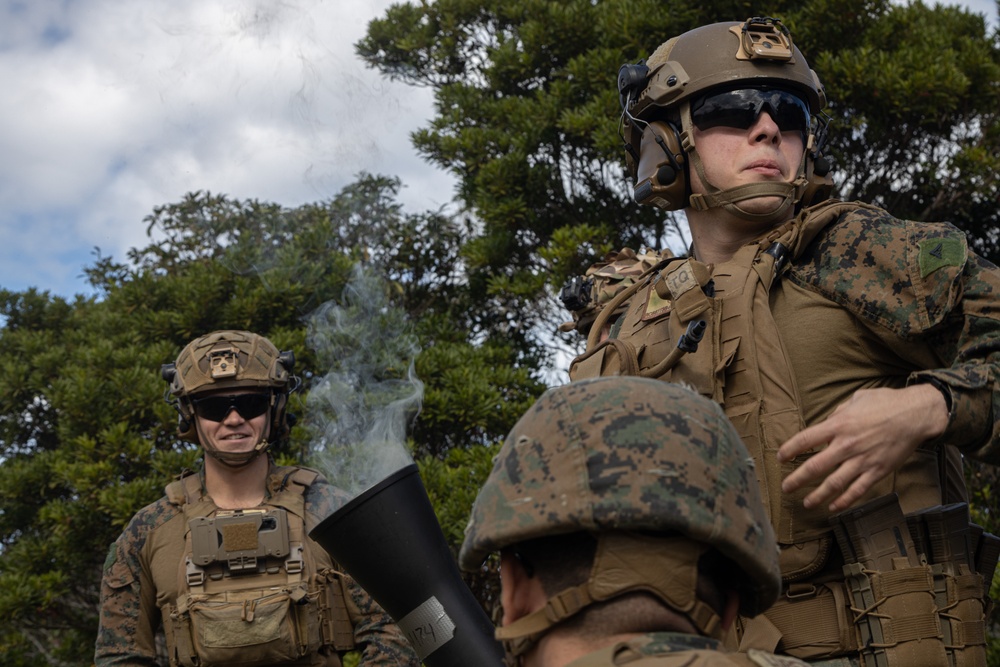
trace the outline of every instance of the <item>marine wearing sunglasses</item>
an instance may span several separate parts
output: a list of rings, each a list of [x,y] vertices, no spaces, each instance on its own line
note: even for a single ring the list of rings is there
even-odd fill
[[[241,394],[213,395],[192,399],[192,404],[195,414],[199,417],[212,422],[223,422],[233,409],[244,419],[248,421],[264,414],[271,406],[273,396],[269,393],[239,393]]]
[[[693,124],[700,130],[704,131],[717,127],[727,127],[747,130],[753,126],[762,111],[766,111],[782,132],[799,132],[805,144],[810,128],[810,113],[807,103],[793,93],[777,88],[741,88],[708,94],[694,101],[691,106],[691,116]]]

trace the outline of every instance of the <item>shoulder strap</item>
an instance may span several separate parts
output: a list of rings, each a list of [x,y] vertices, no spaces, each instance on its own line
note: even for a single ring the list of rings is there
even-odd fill
[[[792,259],[799,257],[805,249],[823,229],[834,222],[846,213],[863,208],[877,210],[877,207],[857,201],[847,202],[835,199],[831,199],[805,209],[795,218],[795,222],[799,229],[798,233],[791,243],[790,248]]]
[[[268,478],[268,489],[270,496],[264,503],[281,507],[303,520],[305,516],[304,497],[307,490],[319,476],[318,471],[298,466],[282,466],[276,468]]]
[[[215,508],[214,504],[203,498],[203,487],[200,473],[187,472],[182,474],[181,478],[172,482],[165,487],[165,491],[168,501],[181,508],[186,517],[186,522],[195,517],[208,516]]]

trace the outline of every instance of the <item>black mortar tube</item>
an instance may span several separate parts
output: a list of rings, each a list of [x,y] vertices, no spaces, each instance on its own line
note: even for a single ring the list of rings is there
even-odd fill
[[[502,667],[504,654],[501,644],[494,639],[494,626],[463,580],[445,539],[415,465],[411,464],[394,473],[349,502],[311,530],[309,535],[380,604],[402,629],[426,667]]]

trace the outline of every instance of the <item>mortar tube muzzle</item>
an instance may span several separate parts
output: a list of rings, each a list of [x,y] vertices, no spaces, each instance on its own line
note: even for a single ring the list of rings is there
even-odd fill
[[[504,649],[494,637],[494,625],[464,581],[439,525],[414,463],[394,473],[352,500],[318,524],[309,534],[396,622],[426,667],[504,667]]]

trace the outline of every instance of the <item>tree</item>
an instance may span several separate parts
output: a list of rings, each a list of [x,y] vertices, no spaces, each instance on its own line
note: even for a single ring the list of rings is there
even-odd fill
[[[754,13],[748,4],[733,2],[673,2],[668,5],[650,0],[439,0],[393,4],[382,18],[371,22],[356,51],[367,63],[389,77],[434,90],[438,114],[413,136],[415,146],[428,160],[458,176],[458,197],[481,225],[481,233],[462,248],[475,288],[488,307],[529,328],[542,323],[547,335],[554,329],[553,294],[568,276],[579,274],[612,247],[677,245],[684,219],[634,204],[616,126],[621,111],[615,84],[619,66],[645,57],[669,37],[710,21],[740,20]],[[978,249],[997,259],[1000,140],[996,113],[1000,106],[1000,47],[996,34],[987,38],[983,19],[957,7],[891,4],[886,0],[812,1],[805,3],[777,2],[768,6],[772,15],[782,17],[828,89],[837,184],[844,195],[894,207],[903,217],[952,220],[971,234]]]
[[[421,155],[459,177],[457,196],[480,225],[480,233],[461,248],[476,293],[492,309],[537,335],[524,335],[526,344],[549,345],[561,311],[552,296],[569,276],[578,275],[610,249],[627,245],[657,248],[683,237],[684,221],[673,215],[634,205],[616,125],[621,111],[615,84],[619,66],[645,58],[667,38],[709,22],[744,19],[755,12],[747,2],[662,2],[646,0],[438,0],[394,4],[382,18],[372,21],[356,52],[371,66],[391,78],[434,89],[437,113],[412,139]],[[767,10],[782,19],[826,86],[835,182],[840,196],[881,204],[905,219],[950,221],[968,233],[972,247],[996,263],[1000,254],[1000,30],[989,35],[983,18],[959,7],[870,0],[779,2]],[[977,521],[1000,534],[995,492],[996,472],[973,463],[969,470]],[[1000,665],[1000,647],[996,647],[991,663]]]
[[[17,666],[90,664],[96,632],[100,575],[108,548],[134,512],[162,495],[164,486],[179,470],[197,465],[198,449],[175,438],[176,412],[165,401],[160,365],[173,360],[183,345],[197,335],[221,328],[249,329],[267,335],[281,349],[294,349],[306,390],[293,396],[290,410],[302,416],[287,445],[276,453],[280,461],[308,460],[312,453],[308,395],[327,371],[306,343],[307,316],[324,303],[337,303],[359,261],[379,281],[388,302],[411,328],[419,352],[413,361],[428,392],[407,444],[423,470],[433,470],[426,484],[457,551],[456,525],[463,522],[498,441],[543,387],[517,350],[496,340],[474,345],[467,284],[455,259],[461,229],[439,213],[404,214],[395,199],[400,183],[394,179],[364,175],[329,201],[288,210],[271,203],[235,200],[208,193],[192,193],[178,203],[159,207],[145,220],[151,235],[164,239],[130,252],[126,263],[98,255],[86,275],[101,294],[69,301],[32,290],[21,293],[0,290],[0,313],[7,323],[0,330],[0,608],[0,663]]]

